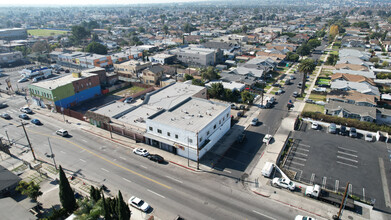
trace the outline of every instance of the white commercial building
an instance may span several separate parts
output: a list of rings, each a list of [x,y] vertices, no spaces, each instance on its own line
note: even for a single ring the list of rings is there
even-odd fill
[[[150,117],[146,120],[147,130],[144,136],[146,139],[146,143],[163,149],[172,149],[173,153],[190,159],[196,161],[204,155],[207,151],[211,149],[216,142],[229,130],[231,125],[230,110],[230,105],[220,103],[198,98],[190,97],[177,105],[167,110],[163,109]]]

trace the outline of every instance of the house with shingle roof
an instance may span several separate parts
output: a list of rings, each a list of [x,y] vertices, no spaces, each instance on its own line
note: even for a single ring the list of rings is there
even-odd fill
[[[370,79],[376,79],[376,75],[375,74],[372,70],[370,71],[360,71],[345,69],[340,69],[336,70],[333,70],[334,75],[336,73],[350,74],[355,75],[360,75]]]
[[[375,107],[377,104],[377,100],[379,100],[378,96],[363,94],[354,90],[346,91],[336,90],[332,90],[331,92],[327,94],[326,99],[328,101],[335,101],[349,103],[355,105],[362,106]]]
[[[340,90],[344,91],[355,90],[361,93],[371,95],[380,96],[380,93],[378,88],[374,86],[364,83],[355,82],[345,81],[341,81],[337,80],[339,81],[331,82],[331,87],[329,87],[333,90]]]
[[[364,83],[372,86],[376,86],[375,82],[371,79],[364,76],[351,74],[341,73],[336,73],[331,76],[331,81],[333,82],[340,81],[344,81],[355,82]]]
[[[337,69],[342,69],[358,71],[368,71],[368,67],[366,66],[364,66],[360,64],[343,63],[338,63],[340,64],[336,64],[335,67]]]

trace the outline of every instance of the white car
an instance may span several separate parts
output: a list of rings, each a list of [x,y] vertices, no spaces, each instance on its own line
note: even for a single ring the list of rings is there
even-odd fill
[[[319,129],[319,124],[317,122],[313,122],[311,126],[312,129],[317,130]]]
[[[20,110],[21,112],[29,114],[33,112],[32,111],[30,108],[26,107],[24,107],[20,108]]]
[[[133,154],[134,153],[141,156],[147,157],[149,154],[149,152],[145,149],[141,148],[137,148],[133,150]]]
[[[271,134],[266,134],[264,138],[263,139],[263,143],[267,144],[268,145],[273,137]]]
[[[20,83],[28,81],[28,78],[25,77],[20,79],[16,82]]]
[[[251,122],[251,124],[252,126],[256,126],[258,122],[258,118],[253,118]]]
[[[372,142],[373,140],[373,135],[371,133],[367,133],[365,136],[365,141]]]
[[[298,214],[295,218],[295,220],[316,220],[316,219],[311,217],[299,215]]]
[[[294,184],[291,180],[283,178],[274,178],[272,181],[272,185],[274,186],[283,188],[291,190],[291,191],[295,190],[295,182]]]
[[[128,203],[132,206],[138,209],[144,211],[142,212],[146,212],[148,211],[150,207],[148,203],[145,202],[139,198],[134,196],[133,196],[129,199]]]

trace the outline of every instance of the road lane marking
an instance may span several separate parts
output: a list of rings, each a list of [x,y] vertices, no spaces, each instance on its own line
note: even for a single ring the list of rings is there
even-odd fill
[[[298,152],[292,152],[293,154],[297,154],[305,156],[308,156],[308,154],[306,154]]]
[[[231,171],[225,169],[222,171],[229,173],[233,173]]]
[[[176,181],[180,183],[184,183],[183,182],[179,180],[169,176],[165,176],[168,178],[175,181]]]
[[[389,189],[388,185],[385,171],[384,162],[382,158],[379,158],[379,162],[381,178],[382,183],[383,187],[384,195],[385,199],[385,203],[387,207],[391,207],[391,201],[390,196]]]
[[[359,156],[348,153],[340,151],[337,151],[338,153],[343,154],[349,156],[358,158],[357,157]]]
[[[85,163],[86,163],[86,161],[82,159],[78,159],[81,161]]]
[[[336,161],[337,163],[348,166],[356,168],[358,168],[358,166],[353,165],[344,163],[339,161]]]
[[[322,182],[322,188],[325,188],[327,179],[327,177],[323,177]]]
[[[126,158],[122,157],[120,157],[121,159],[126,160]]]
[[[358,161],[356,160],[350,159],[345,157],[339,156],[337,156],[337,158],[350,161],[353,162],[358,163]]]
[[[254,209],[253,212],[260,215],[270,219],[276,220],[276,219],[270,216],[264,214],[256,211]]]
[[[314,180],[315,176],[315,174],[313,172],[311,176],[310,184],[313,185]]]
[[[357,151],[345,148],[341,147],[339,147],[337,148],[341,149],[353,152],[357,153]]]
[[[338,192],[339,186],[339,180],[336,180],[335,183],[335,192]]]
[[[309,152],[309,149],[297,148],[296,151],[298,150],[303,151]]]
[[[139,166],[144,168],[147,169],[147,167],[143,165],[141,165]]]
[[[66,154],[66,152],[62,151],[60,151],[61,153]]]
[[[308,145],[303,144],[299,143],[298,145],[310,148],[310,146]]]
[[[292,161],[290,162],[293,164],[300,165],[301,166],[305,166],[305,164],[300,163]]]
[[[125,178],[123,178],[124,180],[130,183],[133,182]]]
[[[89,142],[83,139],[82,140],[83,142],[87,143]]]
[[[157,193],[153,191],[148,189],[147,191],[148,191],[163,198],[166,198],[164,196]]]
[[[304,158],[294,157],[295,161],[296,159],[304,161],[308,160]]]
[[[172,189],[173,188],[169,186],[159,182],[142,174],[125,167],[114,162],[94,152],[83,147],[82,146],[71,141],[63,138],[58,137],[57,135],[55,136],[42,133],[38,132],[35,131],[30,129],[25,129],[32,133],[38,134],[44,136],[54,138],[60,140],[65,141],[69,143],[82,150],[84,150],[96,157],[101,159],[117,167],[127,171],[133,174],[150,181],[154,183],[164,187],[168,189]]]
[[[107,169],[101,168],[103,171],[108,172],[109,172]]]
[[[60,186],[58,185],[42,193],[45,194],[54,190],[55,190]]]

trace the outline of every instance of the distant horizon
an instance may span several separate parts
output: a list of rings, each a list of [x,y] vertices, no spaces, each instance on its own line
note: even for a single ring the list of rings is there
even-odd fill
[[[0,2],[0,8],[5,6],[10,7],[14,6],[23,7],[23,6],[28,7],[35,6],[39,7],[46,6],[93,6],[116,5],[133,5],[140,4],[138,5],[156,4],[179,3],[202,2],[209,1],[211,0],[147,0],[149,1],[141,0],[114,0],[109,3],[105,0],[85,0],[81,2],[80,0],[65,0],[55,4],[52,0],[33,0],[26,4],[26,0],[13,0],[12,3],[2,0]],[[212,0],[215,1],[217,0]]]

